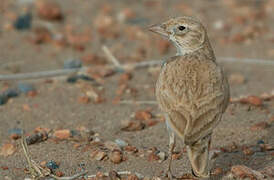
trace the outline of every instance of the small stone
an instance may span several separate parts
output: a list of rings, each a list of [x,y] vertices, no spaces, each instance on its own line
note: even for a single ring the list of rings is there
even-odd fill
[[[66,129],[61,129],[63,130],[56,130],[53,135],[55,137],[61,140],[67,139],[71,137],[72,135],[70,130]]]
[[[119,139],[115,139],[115,143],[121,148],[123,148],[129,145],[128,144],[128,143],[123,140]]]
[[[19,128],[13,128],[8,130],[8,134],[9,134],[11,138],[15,140],[20,138],[22,136],[23,132],[23,130]]]
[[[124,74],[120,75],[119,79],[119,83],[121,84],[125,83],[130,80],[132,79],[132,74],[130,73],[122,73]]]
[[[219,167],[218,167],[214,169],[212,173],[213,175],[217,176],[223,173],[223,169]]]
[[[119,180],[120,178],[117,172],[113,170],[109,172],[109,176],[110,180]]]
[[[81,96],[79,97],[78,97],[77,101],[79,102],[77,103],[84,104],[88,104],[90,102],[90,98],[87,96]]]
[[[263,175],[259,172],[251,169],[245,166],[241,165],[234,165],[236,166],[232,166],[231,171],[233,175],[237,178],[244,178],[263,179],[264,177],[264,175]]]
[[[106,148],[110,150],[111,151],[117,150],[121,150],[121,148],[115,143],[111,141],[106,141],[104,144]]]
[[[33,85],[26,83],[18,83],[17,87],[19,91],[19,92],[27,94],[27,93],[31,91],[35,91],[35,89]]]
[[[262,99],[256,96],[249,96],[246,98],[244,98],[240,100],[241,103],[254,105],[257,106],[261,106],[263,102]]]
[[[97,150],[95,150],[90,153],[90,157],[93,159],[97,159],[95,160],[100,161],[104,159],[107,155],[105,152]]]
[[[43,19],[48,20],[62,20],[63,18],[62,12],[60,6],[56,2],[45,0],[36,1],[36,7],[38,16]]]
[[[251,148],[244,148],[243,151],[244,154],[247,155],[253,155],[254,153]]]
[[[110,160],[114,163],[117,164],[121,163],[123,159],[122,154],[120,151],[114,150],[116,151],[111,152],[109,156]]]
[[[129,153],[134,153],[138,152],[138,149],[134,146],[128,146],[130,145],[126,146],[125,145],[124,150]]]
[[[148,120],[152,118],[152,112],[151,114],[150,110],[139,110],[141,111],[137,111],[135,114],[135,118],[138,120]]]
[[[7,89],[7,90],[2,93],[9,98],[17,97],[19,94],[18,90],[13,88],[11,88]]]
[[[2,145],[0,153],[0,155],[6,157],[6,156],[10,156],[10,155],[14,154],[14,153],[16,150],[16,148],[14,144],[8,143],[3,145]]]
[[[157,153],[157,156],[161,159],[159,160],[164,161],[166,159],[166,155],[165,152],[161,151],[162,152]]]
[[[64,175],[64,173],[60,171],[56,171],[58,172],[55,172],[55,175],[59,177],[65,176]]]
[[[65,61],[64,62],[64,69],[68,69],[81,68],[82,66],[82,61],[78,59],[69,59]]]
[[[148,157],[148,161],[151,161],[149,162],[153,161],[157,161],[161,158],[154,153],[156,152],[152,152],[150,153],[149,153]]]
[[[13,25],[15,29],[20,30],[27,30],[31,28],[32,19],[32,15],[29,13],[19,16],[18,17],[16,20]]]
[[[139,121],[134,121],[126,120],[121,122],[122,126],[121,130],[126,131],[138,131],[144,129],[145,125],[145,124]]]
[[[269,127],[269,124],[265,122],[260,122],[258,123],[257,123],[250,127],[250,130],[255,131],[263,130]]]
[[[8,100],[8,97],[6,95],[0,94],[0,105],[4,105]]]
[[[46,167],[50,169],[51,170],[55,170],[55,169],[59,168],[59,166],[55,161],[51,160],[46,163]]]
[[[132,174],[130,174],[127,178],[127,180],[138,180],[140,179],[136,176],[138,175]]]
[[[262,140],[258,140],[257,143],[258,145],[263,144],[264,144],[266,143]]]

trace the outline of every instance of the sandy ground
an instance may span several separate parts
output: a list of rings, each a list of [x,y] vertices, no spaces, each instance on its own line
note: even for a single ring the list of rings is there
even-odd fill
[[[16,1],[12,3],[7,0],[3,0],[0,18],[0,74],[25,73],[46,70],[62,69],[64,60],[74,58],[80,58],[90,53],[102,56],[101,45],[108,45],[116,57],[123,63],[148,60],[171,56],[175,51],[172,46],[168,51],[161,54],[157,47],[157,42],[161,39],[145,30],[147,26],[164,20],[171,16],[186,14],[200,17],[208,28],[208,32],[217,57],[227,57],[269,59],[268,62],[274,62],[273,44],[274,40],[273,36],[274,28],[273,24],[274,16],[273,12],[265,10],[265,14],[261,19],[245,20],[244,24],[239,24],[237,18],[249,16],[248,8],[255,12],[260,8],[253,7],[255,3],[228,4],[223,1],[174,1],[127,1],[121,0],[110,3],[114,19],[125,7],[133,11],[135,15],[123,25],[139,27],[146,37],[151,40],[150,44],[142,39],[128,39],[124,27],[117,38],[100,38],[94,27],[94,21],[109,1],[90,1],[80,2],[75,0],[57,1],[62,8],[65,19],[61,22],[44,21],[37,17],[34,5],[30,11],[34,12],[33,21],[33,27],[41,25],[52,28],[54,32],[64,32],[64,27],[71,26],[77,32],[87,28],[91,29],[92,39],[85,44],[85,49],[80,51],[72,47],[57,48],[50,43],[38,45],[29,42],[29,38],[34,32],[30,30],[22,31],[6,29],[7,24],[12,21],[9,13],[20,15],[28,5]],[[51,83],[47,83],[43,80],[37,80],[19,81],[31,83],[36,87],[37,95],[33,97],[25,95],[10,99],[6,104],[0,106],[0,146],[10,142],[16,145],[16,152],[8,157],[0,156],[0,179],[23,179],[30,176],[23,170],[28,167],[19,140],[11,140],[8,130],[14,128],[24,129],[26,133],[32,133],[37,126],[54,130],[61,129],[75,129],[82,126],[95,132],[97,137],[103,142],[121,139],[140,150],[145,152],[155,146],[159,151],[168,152],[168,137],[166,132],[165,125],[162,121],[151,127],[147,127],[143,130],[126,132],[121,130],[121,121],[129,120],[136,111],[150,108],[153,115],[161,113],[156,105],[116,104],[112,102],[117,95],[121,74],[117,73],[109,77],[104,78],[104,83],[100,85],[87,81],[83,81],[72,84],[61,80],[55,80]],[[244,165],[258,171],[274,166],[274,160],[273,151],[259,152],[246,156],[240,148],[244,146],[255,146],[260,139],[269,144],[274,144],[274,121],[269,120],[274,117],[274,100],[272,99],[259,106],[239,103],[231,104],[224,115],[223,120],[216,129],[213,136],[212,149],[228,148],[234,145],[239,146],[238,151],[221,153],[211,161],[211,169],[220,168],[224,171],[212,179],[220,179],[228,172],[233,165]],[[92,150],[92,142],[75,142],[70,140],[56,141],[50,138],[46,141],[30,145],[29,149],[34,160],[38,162],[53,160],[60,163],[59,171],[69,176],[79,172],[81,164],[91,175],[99,171],[106,172],[112,170],[137,172],[147,177],[160,176],[165,169],[167,162],[149,161],[147,157],[141,157],[123,152],[126,160],[118,164],[114,164],[107,159],[100,162],[89,157]],[[238,73],[245,81],[239,83],[231,82],[231,97],[237,97],[244,95],[259,95],[273,91],[274,87],[274,64],[265,64],[259,60],[258,63],[220,61],[229,77]],[[151,73],[151,68],[131,71],[132,79],[127,82],[128,86],[137,92],[135,96],[126,92],[121,96],[121,100],[135,100],[139,101],[148,100],[154,101],[154,85],[157,78],[157,73]],[[102,89],[105,102],[97,104],[92,102],[84,104],[78,102],[78,98],[84,94],[81,88],[83,84],[91,85],[98,89]],[[190,172],[190,165],[185,153],[179,160],[174,160],[173,171],[176,177]],[[254,26],[264,27],[246,39],[234,41],[226,39],[245,31],[245,27]],[[142,43],[147,43],[143,46],[148,49],[144,57],[134,58],[133,55],[142,47]],[[16,85],[17,81],[0,82],[0,90]],[[256,130],[251,130],[252,125],[265,121],[269,126]],[[183,148],[182,143],[178,141],[177,152]],[[223,23],[222,29],[216,28],[218,23]],[[92,68],[94,64],[85,64]],[[80,147],[75,148],[75,144],[79,144]]]

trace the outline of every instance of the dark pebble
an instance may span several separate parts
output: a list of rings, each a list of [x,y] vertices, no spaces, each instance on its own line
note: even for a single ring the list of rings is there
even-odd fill
[[[258,140],[257,143],[257,144],[261,145],[259,144],[264,144],[266,143],[262,140]]]
[[[88,81],[92,81],[95,80],[90,77],[83,75],[75,75],[77,76],[72,76],[67,78],[67,82],[69,83],[73,83],[78,82],[76,81],[80,79]]]
[[[52,170],[59,168],[59,167],[55,161],[51,160],[52,161],[47,162],[46,167]]]
[[[2,94],[0,94],[0,105],[4,105],[8,100],[8,97],[6,95]]]
[[[17,87],[19,91],[19,92],[23,93],[27,93],[31,91],[34,91],[35,89],[33,85],[26,83],[18,83]]]
[[[19,94],[18,90],[13,88],[9,88],[11,89],[8,89],[2,93],[8,97],[8,98],[17,97]]]
[[[30,13],[27,13],[27,14],[19,16],[18,17],[14,23],[14,27],[18,30],[26,30],[31,28],[32,16]]]
[[[81,68],[82,66],[82,61],[78,59],[71,59],[64,61],[64,69],[68,69]]]
[[[41,133],[37,133],[32,135],[31,135],[27,137],[26,136],[26,141],[27,145],[29,145],[44,141],[45,140],[49,137],[47,136],[49,135]]]

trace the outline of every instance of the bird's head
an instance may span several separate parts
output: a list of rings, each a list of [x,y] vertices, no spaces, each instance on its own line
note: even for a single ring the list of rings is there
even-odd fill
[[[149,30],[153,32],[157,33],[167,38],[171,41],[173,42],[177,49],[177,54],[183,54],[195,51],[200,48],[203,47],[204,43],[206,40],[206,31],[203,25],[196,19],[192,17],[188,17],[184,16],[185,17],[179,17],[170,19],[167,21],[160,24],[157,24],[150,27]]]

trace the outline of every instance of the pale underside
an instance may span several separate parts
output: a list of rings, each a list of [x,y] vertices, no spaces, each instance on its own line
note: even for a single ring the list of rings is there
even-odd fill
[[[221,119],[223,113],[228,105],[229,97],[229,86],[221,68],[213,61],[191,56],[176,56],[169,59],[165,65],[163,66],[158,80],[156,86],[156,97],[161,109],[169,115],[168,123],[174,132],[183,139],[186,144],[191,144],[211,133]]]

